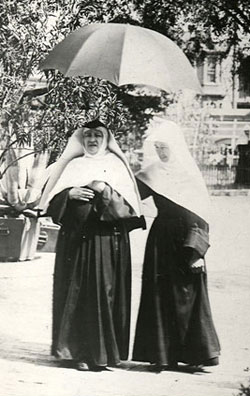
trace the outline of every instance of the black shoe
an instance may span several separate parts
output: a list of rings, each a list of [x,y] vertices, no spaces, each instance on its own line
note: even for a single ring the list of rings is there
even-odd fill
[[[214,358],[209,359],[203,362],[202,365],[205,366],[214,366],[219,364],[219,359],[218,357],[214,357]]]
[[[108,366],[95,365],[89,365],[89,370],[94,372],[109,371],[113,371],[111,370],[108,368],[106,367]]]

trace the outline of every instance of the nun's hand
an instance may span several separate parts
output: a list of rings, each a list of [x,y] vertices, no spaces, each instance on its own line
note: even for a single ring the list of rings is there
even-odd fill
[[[95,194],[94,193],[91,189],[83,187],[74,187],[69,190],[69,198],[72,199],[80,200],[88,202],[89,201],[93,199]]]
[[[104,182],[95,180],[96,181],[91,182],[88,186],[89,187],[95,191],[99,193],[100,193],[104,190],[105,186],[105,183]]]
[[[204,260],[201,258],[194,262],[189,264],[189,267],[192,273],[199,273],[204,272],[205,268],[204,270]]]

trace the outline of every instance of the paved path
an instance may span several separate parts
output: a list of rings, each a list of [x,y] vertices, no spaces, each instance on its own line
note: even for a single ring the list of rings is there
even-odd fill
[[[131,363],[124,364],[121,369],[115,369],[111,372],[94,373],[88,372],[84,373],[71,369],[60,368],[58,363],[50,356],[51,309],[52,280],[54,255],[50,253],[38,254],[36,258],[30,262],[0,263],[0,396],[230,396],[237,395],[240,383],[247,384],[250,377],[250,288],[249,284],[250,274],[250,206],[249,197],[236,197],[214,197],[215,211],[210,250],[208,256],[209,280],[209,290],[214,319],[221,343],[222,353],[219,367],[207,368],[206,372],[194,373],[181,371],[156,374],[149,372],[147,366]],[[133,267],[133,284],[132,341],[140,294],[140,278],[143,249],[147,232],[134,231],[132,235]]]

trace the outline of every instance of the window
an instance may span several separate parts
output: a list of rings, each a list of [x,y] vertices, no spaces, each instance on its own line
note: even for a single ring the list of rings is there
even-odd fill
[[[249,56],[244,59],[241,62],[240,66],[238,70],[239,78],[239,99],[249,99],[250,95],[250,79],[249,75],[250,65],[250,56]]]
[[[243,76],[239,76],[239,98],[242,99],[249,98],[250,96],[250,81],[247,81]]]
[[[213,57],[209,57],[207,61],[207,82],[210,82],[215,83],[216,81],[216,59]]]
[[[220,63],[217,55],[208,55],[205,62],[205,67],[204,72],[205,70],[204,77],[205,83],[210,84],[216,84],[220,82]]]

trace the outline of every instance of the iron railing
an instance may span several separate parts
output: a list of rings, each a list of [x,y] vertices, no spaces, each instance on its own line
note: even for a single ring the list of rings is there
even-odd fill
[[[250,168],[243,168],[236,165],[231,166],[225,165],[202,165],[200,167],[203,177],[208,188],[222,189],[241,188],[250,188]]]

